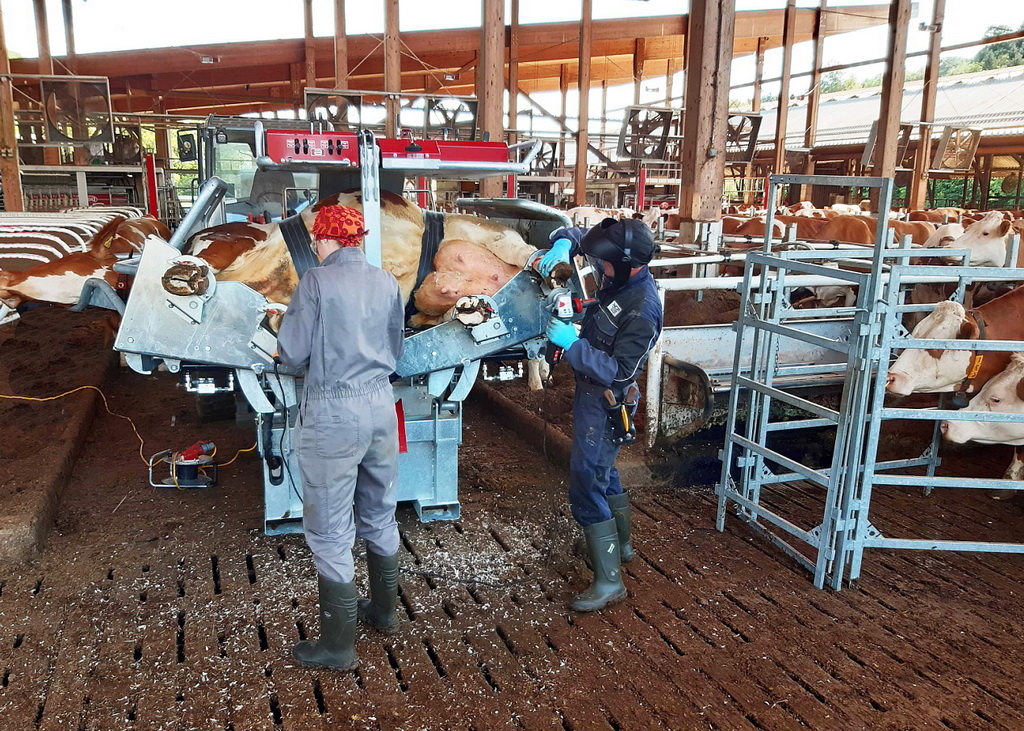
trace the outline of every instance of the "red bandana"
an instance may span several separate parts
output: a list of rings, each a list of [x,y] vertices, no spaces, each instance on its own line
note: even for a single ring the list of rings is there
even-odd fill
[[[339,241],[343,247],[352,247],[360,245],[365,234],[363,217],[360,211],[349,207],[335,205],[322,207],[318,212],[312,228],[313,239],[333,239]]]

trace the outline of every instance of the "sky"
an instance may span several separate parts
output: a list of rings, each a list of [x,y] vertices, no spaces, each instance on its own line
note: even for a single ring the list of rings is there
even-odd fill
[[[78,53],[214,43],[302,37],[302,0],[115,0],[72,0]],[[1024,0],[947,0],[943,40],[945,46],[980,39],[989,25],[1000,24],[1016,28],[1024,24]],[[400,0],[400,24],[403,31],[480,26],[482,0]],[[824,65],[883,57],[889,29],[882,26],[825,39]],[[0,0],[7,41],[11,50],[25,57],[37,56],[36,39],[32,0]],[[593,0],[594,18],[615,18],[686,13],[689,0]],[[579,0],[520,0],[522,23],[570,21],[580,18]],[[383,0],[346,0],[348,33],[383,33]],[[925,50],[930,35],[917,27],[932,20],[933,0],[918,0],[908,39],[908,51]],[[61,55],[66,51],[60,0],[47,0],[52,54]],[[333,36],[333,0],[313,0],[315,36]],[[665,100],[665,80],[663,76],[645,80],[640,101],[653,103]],[[733,86],[753,81],[754,61],[749,56],[733,62]],[[810,42],[794,48],[793,73],[809,72],[812,60]],[[616,109],[632,103],[632,86],[609,90],[609,109]],[[737,11],[784,7],[784,0],[736,0]],[[782,51],[778,49],[766,53],[765,75],[768,79],[781,73]],[[883,72],[882,66],[866,66],[849,71],[863,79]],[[829,0],[828,8],[867,4],[872,0]],[[805,94],[809,79],[793,79],[791,94]],[[600,116],[600,94],[591,94],[591,118]],[[672,92],[677,99],[682,96],[682,74],[674,77]],[[536,96],[541,104],[555,104],[555,91]],[[818,7],[818,0],[797,0],[798,7]],[[923,57],[909,61],[907,69],[923,68]],[[966,49],[949,55],[972,56],[977,49]],[[765,84],[764,94],[777,93],[777,86]],[[576,108],[574,92],[570,92],[569,109]],[[741,97],[750,90],[737,90],[733,96]]]

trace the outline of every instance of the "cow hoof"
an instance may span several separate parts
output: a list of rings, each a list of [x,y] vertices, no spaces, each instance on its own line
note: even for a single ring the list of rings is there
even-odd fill
[[[172,266],[166,271],[161,280],[163,287],[168,293],[180,296],[200,296],[206,293],[210,286],[209,271],[208,267],[190,262],[180,262]]]
[[[553,269],[550,275],[550,279],[554,281],[556,285],[561,286],[571,278],[573,273],[573,270],[570,264],[563,262],[559,262]]]

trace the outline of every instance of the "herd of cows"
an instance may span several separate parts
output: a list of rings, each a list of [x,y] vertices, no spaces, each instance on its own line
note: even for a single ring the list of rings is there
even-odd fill
[[[149,235],[169,239],[170,233],[162,223],[137,211],[86,210],[46,217],[5,213],[0,222],[0,319],[31,302],[76,304],[86,279],[99,277],[116,287],[118,276],[111,267],[118,258],[138,252]],[[494,293],[529,262],[536,249],[510,229],[481,217],[444,213],[443,230],[430,273],[423,278],[420,263],[425,226],[424,212],[401,196],[384,194],[381,207],[383,266],[395,275],[410,309],[410,325],[425,326],[444,320],[461,295]],[[892,364],[887,375],[887,390],[894,395],[959,391],[972,396],[966,410],[1024,414],[1024,353],[905,349]],[[186,249],[199,269],[206,267],[219,279],[247,283],[271,301],[287,305],[298,279],[280,224],[241,223],[216,226],[191,236]],[[1024,211],[972,211],[950,208],[916,212],[887,222],[899,238],[909,234],[914,244],[930,248],[969,249],[971,266],[1005,266],[1010,236],[1024,232]],[[933,289],[914,296],[939,304],[913,327],[913,338],[1024,340],[1024,286],[985,300],[978,292],[966,306],[945,299],[950,293]],[[783,238],[787,226],[795,226],[799,240],[873,245],[877,221],[856,206],[833,206],[824,210],[803,203],[777,211],[773,238]],[[1004,443],[1024,447],[1024,424],[950,420],[939,427],[947,439],[954,442]],[[763,241],[767,223],[763,211],[730,209],[722,219],[726,242]],[[656,208],[642,216],[629,212],[587,208],[567,211],[571,220],[593,224],[607,216],[637,215],[659,230],[678,230],[678,212]],[[342,193],[319,203],[361,207],[360,193]],[[1019,454],[1005,474],[1006,479],[1024,479],[1024,459]],[[312,224],[317,206],[299,214],[308,231]],[[541,381],[534,367],[530,384],[537,388]]]

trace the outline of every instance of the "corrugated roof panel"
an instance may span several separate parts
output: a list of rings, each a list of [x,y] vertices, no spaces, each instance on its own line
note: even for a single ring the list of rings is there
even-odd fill
[[[936,100],[935,123],[939,125],[958,125],[984,128],[986,136],[1020,134],[1024,129],[1024,66],[940,79]],[[862,144],[866,142],[872,122],[878,119],[880,108],[880,86],[824,95],[819,106],[819,118],[816,145]],[[803,101],[789,105],[786,146],[790,148],[803,148],[807,103]],[[919,123],[923,83],[919,81],[904,86],[901,121],[905,123]],[[759,144],[770,143],[775,138],[776,110],[764,111],[759,137]]]

